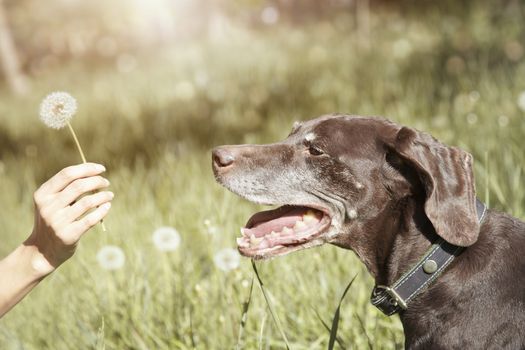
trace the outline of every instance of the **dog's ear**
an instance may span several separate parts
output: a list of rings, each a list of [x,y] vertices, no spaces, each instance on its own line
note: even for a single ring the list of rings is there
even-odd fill
[[[429,135],[404,126],[398,131],[395,142],[394,150],[409,166],[415,170],[425,190],[425,203],[424,207],[426,215],[434,227],[437,234],[448,242],[458,246],[469,246],[476,242],[479,232],[479,224],[477,218],[476,202],[472,163],[472,155],[460,149],[444,145]]]

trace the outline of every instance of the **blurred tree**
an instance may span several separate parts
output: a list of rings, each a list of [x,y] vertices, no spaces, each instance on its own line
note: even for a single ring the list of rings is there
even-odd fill
[[[2,63],[2,68],[6,79],[12,91],[18,94],[24,94],[28,92],[29,85],[26,78],[21,71],[18,57],[11,34],[5,13],[3,0],[0,0],[0,60]]]

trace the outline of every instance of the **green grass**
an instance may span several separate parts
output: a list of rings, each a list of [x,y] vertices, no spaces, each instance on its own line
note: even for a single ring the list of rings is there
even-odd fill
[[[524,38],[523,11],[476,4],[467,9],[447,8],[401,14],[394,9],[376,9],[371,13],[370,48],[363,46],[352,17],[338,16],[330,22],[310,23],[301,28],[283,25],[259,31],[237,30],[227,42],[198,41],[138,56],[139,68],[128,74],[115,73],[113,66],[76,61],[34,79],[32,95],[16,99],[0,88],[0,191],[2,195],[0,255],[5,255],[23,241],[32,228],[32,193],[38,184],[64,166],[80,161],[68,132],[47,130],[37,121],[39,100],[50,91],[63,89],[71,92],[79,100],[79,113],[73,122],[89,159],[106,163],[116,199],[106,222],[108,233],[96,228],[84,237],[76,255],[45,281],[0,322],[0,348],[5,349],[232,349],[238,342],[241,319],[254,274],[249,260],[243,260],[239,269],[226,273],[215,267],[212,256],[221,248],[234,247],[239,228],[258,207],[242,200],[215,184],[211,171],[210,148],[223,143],[268,142],[286,137],[293,121],[336,111],[367,115],[384,115],[395,121],[425,130],[447,143],[462,147],[474,154],[478,196],[492,206],[521,218],[525,218],[524,153],[525,115],[515,102],[525,87],[525,60],[509,60],[504,49],[507,42]],[[403,346],[402,328],[397,317],[385,318],[367,302],[374,282],[354,254],[328,245],[256,265],[292,350],[327,348],[330,335],[319,318],[330,325],[342,293],[353,276],[358,275],[340,308],[338,339],[353,348],[397,349]],[[273,322],[261,291],[255,283],[240,343],[247,349],[284,348],[283,338]],[[151,233],[162,224],[176,227],[183,237],[180,249],[170,253],[159,253],[152,244]],[[125,268],[111,273],[100,268],[94,255],[105,244],[119,245],[126,252]],[[204,224],[209,219],[219,230],[210,236]]]

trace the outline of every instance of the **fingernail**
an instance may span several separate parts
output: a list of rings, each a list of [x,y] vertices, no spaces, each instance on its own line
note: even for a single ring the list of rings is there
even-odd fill
[[[113,199],[114,197],[114,193],[112,192],[108,192],[110,198]]]
[[[105,183],[108,187],[110,185],[110,181],[107,179],[103,179],[105,180]]]
[[[95,167],[97,171],[106,171],[106,169],[103,165],[99,164],[96,164]]]
[[[109,210],[111,207],[111,203],[109,202],[104,204],[100,207],[105,210]]]

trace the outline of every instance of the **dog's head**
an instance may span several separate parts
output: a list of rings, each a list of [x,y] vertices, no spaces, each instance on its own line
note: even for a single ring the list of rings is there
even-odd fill
[[[348,248],[357,240],[365,241],[381,233],[381,226],[397,214],[396,208],[408,197],[419,198],[429,220],[437,233],[451,243],[466,246],[474,243],[478,231],[470,155],[458,149],[445,146],[429,136],[409,128],[405,128],[383,119],[352,116],[324,116],[307,122],[295,124],[289,136],[282,142],[265,145],[222,146],[213,150],[213,169],[217,181],[233,192],[253,202],[268,205],[281,205],[276,209],[257,213],[248,220],[238,240],[239,250],[243,255],[254,258],[267,258],[326,243],[331,243]]]

